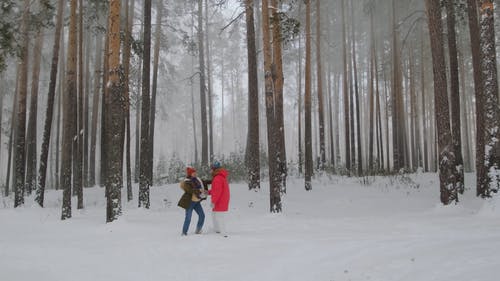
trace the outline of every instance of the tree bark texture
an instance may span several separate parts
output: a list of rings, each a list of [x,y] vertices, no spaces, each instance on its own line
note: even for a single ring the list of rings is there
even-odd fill
[[[274,213],[278,213],[282,211],[281,196],[281,185],[282,181],[281,176],[279,173],[279,163],[277,157],[278,155],[277,146],[272,144],[278,143],[276,130],[278,130],[275,113],[275,101],[273,85],[272,62],[273,62],[272,55],[270,20],[269,8],[269,4],[267,0],[262,0],[262,20],[263,36],[264,58],[265,84],[265,92],[266,110],[267,122],[269,166],[270,184],[270,211]]]
[[[54,110],[56,87],[58,69],[59,59],[59,52],[61,40],[61,34],[63,18],[63,8],[64,0],[58,0],[57,12],[55,29],[54,42],[52,52],[52,56],[47,105],[42,144],[41,149],[39,169],[35,200],[42,208],[44,204],[44,195],[45,191],[48,157],[52,127]],[[55,121],[59,123],[59,120]]]
[[[492,0],[480,0],[480,47],[482,55],[481,68],[483,78],[482,83],[482,98],[484,117],[484,145],[484,168],[486,178],[484,180],[484,189],[480,194],[484,197],[490,197],[500,190],[500,109],[498,91],[497,65],[495,39],[494,12],[494,5]]]
[[[77,5],[77,0],[71,0],[70,11],[70,22],[68,43],[66,71],[66,92],[63,96],[63,129],[62,148],[61,179],[61,183],[63,190],[63,202],[61,219],[63,220],[71,218],[71,190],[72,186],[71,182],[72,174],[72,153],[74,134],[74,110],[71,103],[76,99],[77,91],[76,77],[77,65],[77,17],[76,13]]]
[[[144,5],[144,36],[143,40],[144,44],[143,62],[142,81],[142,97],[141,101],[142,105],[141,114],[140,164],[139,185],[139,201],[138,203],[139,207],[144,207],[149,209],[150,205],[150,189],[151,183],[149,179],[149,155],[149,146],[150,114],[150,73],[151,51],[151,0],[145,0]]]
[[[259,141],[259,101],[258,84],[257,61],[256,40],[255,36],[254,15],[254,0],[246,0],[245,13],[246,13],[247,43],[248,75],[248,127],[246,153],[246,161],[248,173],[248,185],[250,190],[256,189],[260,189],[260,164]]]
[[[121,193],[123,172],[123,134],[124,130],[123,107],[123,87],[121,78],[122,70],[120,64],[120,0],[110,0],[108,40],[109,40],[109,52],[108,56],[109,64],[109,72],[107,85],[108,89],[106,92],[104,101],[106,108],[106,112],[104,116],[106,118],[105,127],[106,139],[105,147],[107,160],[106,164],[106,182],[105,180],[107,199],[106,218],[106,222],[111,222],[117,219],[121,212]]]
[[[459,176],[455,166],[455,158],[450,125],[449,105],[448,103],[447,84],[444,47],[443,40],[443,32],[441,18],[441,8],[438,1],[430,0],[425,1],[427,13],[432,54],[434,82],[435,115],[437,124],[439,160],[440,194],[441,202],[446,205],[458,201],[457,181]]]

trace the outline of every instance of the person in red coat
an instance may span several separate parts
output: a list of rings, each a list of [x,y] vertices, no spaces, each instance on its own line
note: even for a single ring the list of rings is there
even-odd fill
[[[229,185],[227,180],[228,172],[221,166],[220,162],[216,161],[211,165],[212,175],[212,187],[208,194],[211,195],[212,212],[213,218],[214,231],[223,235],[227,237],[225,230],[225,220],[224,218],[225,214],[228,210],[230,198],[230,194]]]

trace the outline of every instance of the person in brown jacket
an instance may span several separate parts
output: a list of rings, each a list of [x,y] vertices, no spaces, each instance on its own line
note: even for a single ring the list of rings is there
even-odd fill
[[[186,172],[186,178],[180,183],[180,187],[185,191],[178,203],[178,206],[185,209],[185,217],[183,226],[182,231],[182,235],[187,235],[191,220],[193,210],[197,213],[198,217],[198,221],[195,233],[197,234],[201,234],[204,223],[205,215],[201,203],[202,200],[206,198],[206,192],[204,186],[203,181],[199,179],[196,175],[196,170],[191,167],[187,167]]]

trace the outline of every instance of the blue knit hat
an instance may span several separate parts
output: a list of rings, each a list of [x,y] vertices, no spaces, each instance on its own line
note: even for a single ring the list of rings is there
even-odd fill
[[[216,169],[221,168],[221,163],[218,161],[214,161],[211,166],[211,169],[215,170]]]

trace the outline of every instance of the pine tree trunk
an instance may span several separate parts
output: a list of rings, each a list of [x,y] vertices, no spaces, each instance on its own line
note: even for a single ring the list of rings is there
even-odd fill
[[[85,90],[83,116],[84,116],[83,149],[83,187],[89,187],[89,148],[90,126],[89,122],[90,120],[89,108],[90,104],[90,66],[92,46],[92,36],[90,32],[87,32],[86,39],[85,39],[87,43],[85,49]]]
[[[198,163],[198,140],[197,131],[196,120],[196,116],[195,112],[196,112],[194,97],[194,87],[192,82],[190,87],[191,91],[191,109],[193,129],[194,150],[194,155],[195,163]],[[193,71],[194,69],[194,59],[192,59],[191,67]]]
[[[477,7],[477,1],[473,0],[467,0],[467,7],[469,28],[471,44],[472,59],[474,83],[476,112],[476,190],[477,197],[486,195],[485,190],[487,189],[485,180],[487,172],[484,168],[484,150],[485,146],[484,135],[480,132],[484,132],[483,95],[483,76],[481,68],[480,30],[479,25]]]
[[[375,37],[374,39],[373,18],[373,11],[370,11],[370,36],[371,40],[369,70],[368,90],[369,98],[369,148],[368,157],[369,155],[368,161],[369,173],[374,174],[374,161],[373,157],[374,153],[373,149],[374,143],[374,130],[376,118],[374,118],[374,67],[375,69],[374,62],[374,45]]]
[[[59,52],[61,40],[61,34],[63,19],[63,8],[64,0],[58,0],[56,22],[55,29],[54,42],[52,52],[52,57],[48,95],[46,113],[46,117],[44,127],[43,139],[41,149],[39,170],[35,201],[43,208],[44,203],[44,196],[45,190],[49,148],[52,129],[54,110],[57,76],[59,60]],[[58,118],[55,122],[59,122]],[[56,172],[58,168],[56,164]],[[55,153],[58,153],[57,149]]]
[[[157,2],[158,6],[156,12],[157,17],[156,20],[155,41],[153,60],[153,74],[151,102],[150,115],[149,147],[148,151],[149,153],[149,182],[153,185],[153,167],[154,145],[155,118],[156,114],[156,101],[157,91],[158,71],[159,57],[161,41],[161,26],[163,10],[163,1],[161,0]]]
[[[199,62],[200,88],[201,123],[202,143],[202,164],[207,164],[209,159],[208,156],[208,144],[207,121],[207,107],[206,98],[205,69],[204,46],[203,19],[203,0],[198,0],[198,28],[197,32],[198,40]]]
[[[64,43],[64,26],[63,31],[61,35],[61,49],[59,55],[60,56],[59,63],[59,81],[60,81],[57,94],[57,98],[56,135],[56,142],[55,146],[56,154],[55,165],[56,167],[55,172],[56,186],[56,190],[61,189],[61,161],[62,151],[61,147],[62,139],[62,128],[63,111],[64,93],[66,85],[65,86],[66,76],[66,51]]]
[[[312,85],[311,76],[311,7],[311,1],[307,0],[306,5],[306,27],[305,33],[306,39],[305,84],[305,95],[304,99],[305,113],[305,180],[305,189],[308,191],[312,189],[312,184],[311,179],[313,175],[313,166],[312,143],[311,101],[311,83]]]
[[[480,181],[484,183],[484,188],[480,193],[482,197],[490,197],[500,190],[500,109],[498,91],[497,60],[496,59],[495,33],[494,18],[494,3],[490,0],[481,0],[480,15],[480,49],[482,53],[481,68],[483,77],[482,84],[483,97],[482,101],[483,105],[484,119],[484,168],[485,174],[481,174],[486,177]]]
[[[74,109],[72,106],[72,101],[76,100],[77,89],[76,85],[77,49],[77,20],[76,16],[77,2],[76,0],[71,0],[70,11],[70,23],[67,55],[66,80],[66,90],[63,99],[63,107],[64,111],[63,118],[62,160],[61,167],[61,182],[63,190],[63,202],[61,219],[63,220],[71,218],[71,201],[72,155],[72,151],[74,135]]]
[[[136,134],[135,145],[135,157],[134,178],[134,182],[139,184],[140,164],[140,154],[141,132],[141,116],[142,118],[141,110],[142,106],[141,97],[140,93],[137,90],[136,97],[136,119],[135,130]],[[137,75],[137,85],[141,85],[142,77],[142,67],[141,69],[143,63],[139,62],[139,68]],[[142,23],[141,28],[140,36],[143,37],[144,35],[144,23]],[[139,61],[142,59],[139,57]]]
[[[304,163],[303,156],[304,156],[302,140],[302,114],[303,110],[302,109],[303,105],[302,96],[302,59],[303,61],[302,54],[302,47],[301,36],[299,36],[298,41],[298,83],[297,87],[298,91],[298,106],[297,104],[298,110],[298,171],[301,176],[303,173],[303,167]],[[301,14],[302,6],[302,1],[299,1],[299,14]]]
[[[425,68],[424,45],[423,27],[422,27],[420,42],[421,40],[420,49],[420,53],[421,51],[420,58],[421,83],[422,113],[421,112],[422,120],[422,124],[423,146],[424,146],[423,153],[423,163],[424,163],[423,167],[425,172],[429,172],[429,165],[428,154],[429,156],[428,147],[428,142],[427,131],[428,133],[427,123],[428,121],[426,117],[426,91]]]
[[[14,92],[13,105],[12,104],[11,123],[10,132],[8,146],[8,159],[6,176],[5,193],[6,198],[10,194],[11,174],[14,176],[11,170],[12,167],[14,146],[15,142],[16,130],[16,118],[17,112],[18,94],[19,79],[16,79],[16,84]],[[20,70],[20,66],[18,64],[16,72],[17,73],[16,77],[19,77]],[[13,186],[12,190],[13,192],[15,188]],[[14,180],[11,181],[14,182]]]
[[[125,13],[126,23],[126,27],[124,45],[124,57],[123,61],[124,65],[124,97],[125,101],[124,108],[124,114],[126,130],[126,137],[125,141],[126,145],[125,149],[126,151],[126,171],[127,197],[127,201],[133,201],[132,185],[131,164],[131,157],[130,153],[131,145],[130,140],[131,142],[130,113],[130,68],[131,46],[131,42],[130,42],[133,25],[134,13],[135,1],[133,0],[131,1],[127,0],[125,6],[126,4]]]
[[[327,94],[328,100],[328,108],[329,130],[329,137],[330,155],[331,165],[334,175],[336,172],[335,167],[336,167],[334,135],[334,118],[333,120],[334,112],[334,105],[337,104],[333,102],[332,91],[332,77],[331,62],[329,59],[328,68],[328,77],[327,79],[328,83]]]
[[[106,107],[106,111],[104,117],[106,120],[105,124],[106,142],[104,148],[106,151],[107,162],[105,163],[106,167],[106,175],[107,177],[105,181],[107,198],[106,218],[106,222],[111,222],[117,219],[121,212],[121,194],[123,170],[123,128],[124,124],[123,115],[123,88],[121,78],[122,71],[120,64],[120,0],[111,0],[110,3],[108,31],[109,49],[108,61],[109,71],[108,80],[106,84],[108,89],[106,92],[104,102]]]
[[[100,35],[96,35],[95,57],[94,70],[94,81],[92,113],[92,126],[91,131],[90,150],[90,154],[89,181],[89,186],[96,186],[96,159],[97,131],[99,116],[99,102],[101,94],[100,91],[100,78],[102,74],[102,47],[102,38]]]
[[[21,56],[19,78],[18,104],[17,107],[17,126],[15,149],[15,163],[14,161],[15,169],[15,195],[14,208],[24,204],[25,188],[26,151],[25,147],[26,121],[27,85],[28,81],[29,47],[29,26],[28,22],[29,18],[29,14],[30,0],[25,0],[24,4],[22,20],[22,43],[20,52]]]
[[[459,66],[460,80],[462,91],[465,94],[460,95],[461,109],[461,124],[463,124],[463,130],[460,130],[463,132],[464,156],[464,172],[472,172],[471,163],[471,139],[470,139],[472,135],[469,131],[468,106],[468,101],[466,87],[465,61],[464,57],[463,52],[459,51],[458,54]],[[463,44],[461,44],[461,50],[464,50]]]
[[[316,50],[317,72],[317,88],[318,106],[319,128],[319,143],[320,153],[320,169],[323,170],[325,169],[326,157],[325,134],[324,114],[323,95],[323,85],[322,78],[323,74],[322,71],[321,44],[321,10],[320,1],[316,1]]]
[[[353,49],[352,50],[352,58],[354,81],[354,99],[356,110],[356,131],[357,139],[356,137],[357,143],[357,175],[363,175],[363,163],[361,130],[360,106],[359,95],[358,74],[357,70],[356,43],[354,19],[354,1],[351,4],[351,16],[352,24],[351,28],[352,42]]]
[[[385,164],[385,160],[389,163],[389,159],[384,158],[383,134],[383,130],[381,112],[381,102],[380,104],[381,95],[379,85],[379,79],[378,64],[376,48],[374,43],[373,51],[374,55],[373,60],[373,64],[375,79],[375,87],[376,105],[377,109],[376,116],[377,114],[378,134],[378,148],[379,146],[378,153],[378,163],[379,163],[378,167],[381,171],[384,170]],[[387,109],[387,104],[385,106]]]
[[[286,152],[284,120],[283,103],[283,89],[284,81],[282,55],[282,34],[280,20],[278,1],[276,0],[271,0],[272,12],[273,10],[271,19],[272,23],[273,69],[274,96],[275,102],[275,107],[276,129],[278,149],[277,151],[278,167],[282,182],[282,191],[280,192],[286,193],[286,179],[287,175]]]
[[[30,105],[27,134],[26,147],[27,151],[26,160],[26,192],[29,196],[36,188],[36,178],[37,176],[36,172],[37,162],[36,158],[37,152],[37,114],[39,83],[42,47],[43,47],[44,30],[42,28],[36,36],[35,43],[33,50],[34,57],[33,58],[33,71],[32,76]]]
[[[271,47],[269,4],[267,0],[262,0],[262,18],[264,57],[265,79],[265,91],[266,109],[267,123],[268,145],[268,149],[270,184],[270,211],[274,213],[278,213],[282,211],[281,195],[282,187],[281,188],[282,180],[281,176],[279,173],[279,163],[277,157],[279,152],[274,144],[278,141],[277,127],[275,107],[275,98],[273,89],[272,58],[272,45]]]
[[[408,69],[409,67],[408,76],[409,89],[410,95],[409,94],[410,114],[409,119],[410,125],[410,135],[411,157],[411,163],[412,171],[416,171],[418,164],[417,141],[418,139],[416,129],[416,121],[417,117],[416,108],[416,95],[414,63],[414,55],[411,49],[409,52]]]
[[[385,141],[387,165],[386,164],[387,170],[388,171],[392,170],[391,169],[390,154],[390,148],[389,127],[389,106],[390,106],[388,90],[388,82],[386,76],[386,72],[384,69],[383,73],[384,87],[384,92],[385,112]]]
[[[106,173],[107,161],[107,152],[104,148],[106,144],[106,139],[107,133],[105,130],[106,126],[105,122],[107,121],[105,117],[107,113],[106,112],[105,97],[107,94],[108,89],[107,85],[109,73],[109,47],[109,40],[105,40],[104,49],[104,55],[103,66],[101,90],[102,92],[101,107],[100,142],[100,172],[99,185],[104,188],[107,177]],[[107,26],[106,30],[110,29],[109,25],[109,21],[107,21]]]
[[[151,51],[151,0],[145,0],[144,5],[144,36],[143,40],[144,44],[143,62],[142,81],[142,98],[141,102],[142,104],[141,117],[140,162],[139,189],[139,199],[138,206],[149,209],[150,205],[150,187],[152,183],[149,180],[149,157],[150,155],[148,150],[150,146],[149,144],[150,116],[150,73]]]
[[[83,1],[79,0],[79,10],[78,19],[79,19],[78,36],[78,94],[74,102],[74,107],[77,113],[75,125],[75,137],[74,141],[76,145],[76,148],[74,152],[73,166],[75,172],[73,176],[73,181],[74,191],[77,196],[77,209],[83,209],[83,179],[82,174],[83,170],[83,119],[85,118],[83,115],[84,88],[83,81],[83,34]]]
[[[396,23],[396,13],[395,0],[393,0],[392,3],[392,60],[393,65],[392,68],[392,111],[393,157],[393,166],[394,171],[398,172],[405,167],[405,163],[404,156],[405,152],[404,147],[404,136],[405,132],[404,127],[404,115],[400,115],[403,109],[401,77],[400,64],[398,40],[397,41],[398,33]]]
[[[351,170],[350,141],[350,125],[349,118],[350,114],[349,105],[348,74],[347,52],[346,39],[346,30],[345,7],[345,1],[341,0],[342,20],[342,33],[343,65],[343,77],[342,81],[343,87],[344,116],[345,130],[345,145],[346,169],[349,174]]]
[[[458,198],[457,181],[459,176],[455,166],[455,158],[450,126],[450,120],[447,89],[447,85],[444,47],[443,40],[443,33],[441,19],[441,7],[437,1],[429,0],[425,1],[428,18],[428,22],[430,34],[434,77],[435,113],[437,124],[439,159],[440,195],[442,204],[448,205],[453,202],[458,202]]]
[[[199,163],[198,160],[199,153],[198,152],[198,138],[196,120],[196,112],[194,96],[194,85],[193,80],[191,80],[190,87],[191,93],[190,98],[191,96],[191,113],[193,129],[194,151],[194,155],[195,163]],[[195,15],[194,8],[194,2],[192,2],[191,11],[192,16],[191,17],[191,36],[194,37],[194,26],[195,28],[194,19],[194,13]],[[191,58],[191,71],[193,72],[195,71],[194,66],[195,62],[194,64],[195,59],[193,55]],[[224,102],[222,97],[222,108],[224,108]],[[223,82],[225,81],[222,81],[222,87],[224,86]],[[223,65],[222,67],[222,71],[221,71],[223,74]],[[222,131],[224,134],[223,130]]]
[[[246,0],[245,12],[246,16],[247,40],[248,77],[248,127],[246,151],[245,155],[248,172],[248,185],[250,190],[255,189],[260,189],[260,169],[259,136],[259,97],[258,88],[257,57],[254,20],[254,0]]]
[[[458,70],[458,56],[456,38],[455,21],[455,14],[454,1],[450,0],[445,0],[445,4],[447,17],[447,30],[448,38],[447,38],[449,54],[450,82],[450,87],[451,93],[450,97],[451,107],[451,126],[456,168],[458,172],[457,186],[459,194],[463,194],[464,190],[464,180],[463,161],[462,152],[461,133],[460,110],[459,75]]]
[[[205,44],[206,53],[207,61],[207,83],[208,113],[209,117],[208,121],[209,125],[209,160],[212,162],[214,159],[214,131],[213,126],[214,128],[213,121],[213,97],[212,74],[212,68],[210,48],[209,33],[210,33],[208,15],[209,14],[208,7],[208,0],[205,0]]]

